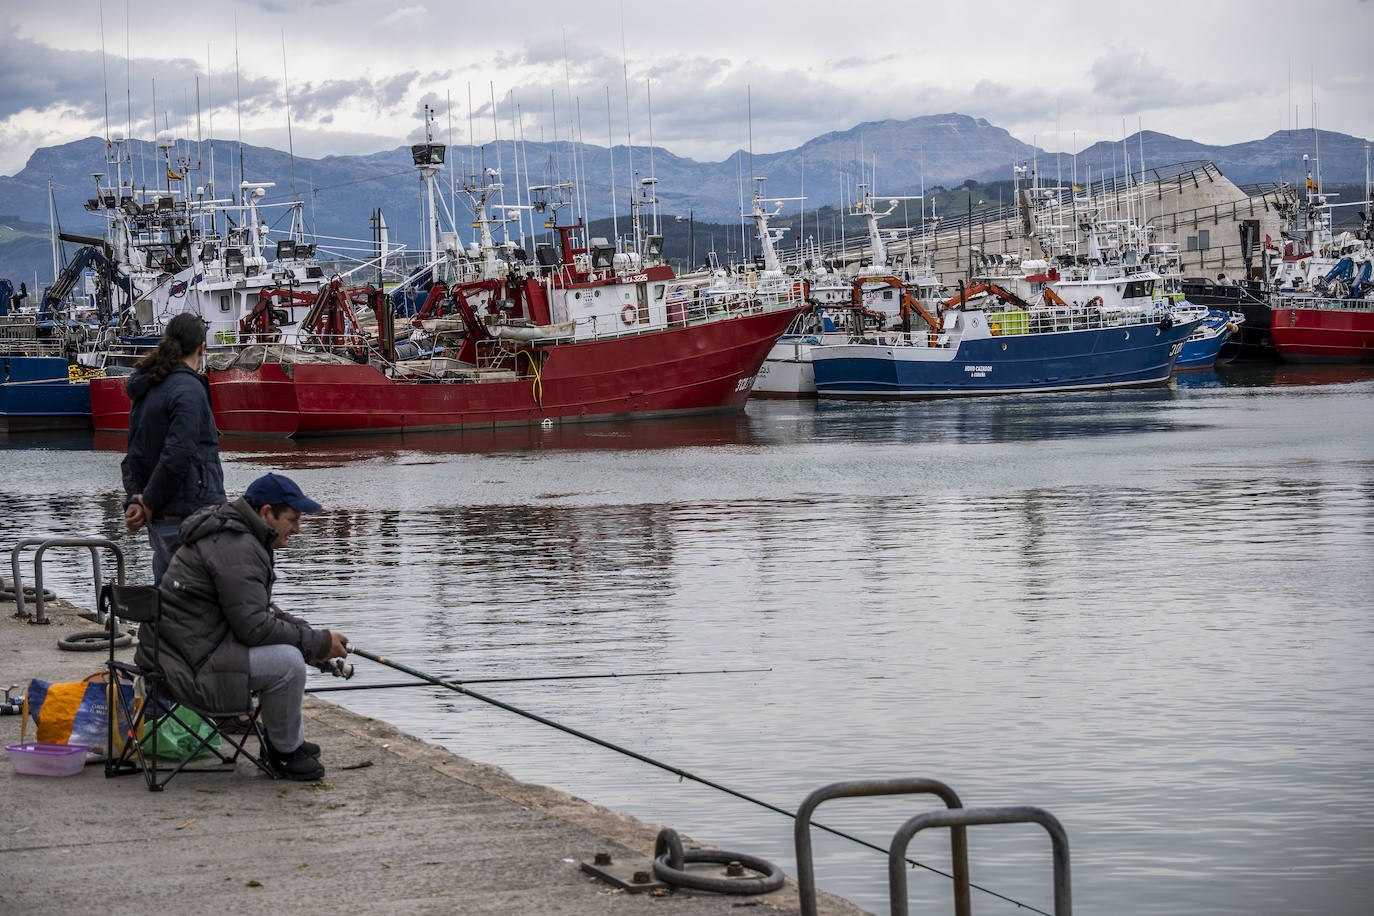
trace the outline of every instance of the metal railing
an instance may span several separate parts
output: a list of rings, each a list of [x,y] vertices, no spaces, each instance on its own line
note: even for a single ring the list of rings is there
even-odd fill
[[[16,607],[15,618],[41,625],[50,623],[44,614],[43,559],[46,550],[57,547],[85,547],[91,551],[95,600],[93,606],[98,608],[102,579],[102,574],[99,550],[103,548],[113,552],[116,559],[118,584],[125,584],[125,562],[122,550],[116,543],[104,538],[50,537],[31,537],[19,541],[11,550],[11,565],[13,577]],[[24,591],[21,573],[20,558],[23,548],[37,546],[33,561],[34,569],[34,583],[35,613],[31,615],[25,610]]]
[[[954,809],[924,813],[909,819],[894,835],[889,852],[889,891],[892,916],[908,916],[906,865],[906,850],[915,832],[932,827],[949,827],[953,830],[963,830],[966,826],[1013,823],[1039,823],[1050,835],[1053,847],[1054,916],[1071,916],[1070,856],[1067,834],[1060,822],[1048,811],[1030,806],[988,808]]]
[[[1272,304],[1272,308],[1278,309],[1334,311],[1374,312],[1374,299],[1345,299],[1313,296],[1279,296]]]
[[[818,909],[811,839],[811,818],[816,808],[823,802],[834,798],[916,794],[935,794],[951,809],[962,809],[962,803],[952,788],[938,780],[917,778],[899,779],[850,781],[831,784],[812,792],[798,808],[794,828],[794,839],[801,913],[805,916],[817,916]],[[955,887],[955,911],[958,916],[971,916],[970,885],[966,832],[962,826],[951,828],[951,849]]]

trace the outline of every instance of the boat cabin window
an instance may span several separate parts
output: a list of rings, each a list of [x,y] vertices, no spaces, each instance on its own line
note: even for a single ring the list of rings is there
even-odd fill
[[[221,312],[229,312],[231,309],[231,300],[229,295],[221,295],[219,305]]]
[[[662,301],[665,294],[665,284],[655,284],[653,287],[653,297],[654,301]]]

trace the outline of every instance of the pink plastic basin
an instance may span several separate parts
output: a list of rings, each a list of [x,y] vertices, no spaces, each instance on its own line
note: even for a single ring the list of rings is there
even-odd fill
[[[54,744],[31,742],[7,747],[15,771],[20,774],[46,776],[70,776],[82,773],[90,747],[82,745]]]

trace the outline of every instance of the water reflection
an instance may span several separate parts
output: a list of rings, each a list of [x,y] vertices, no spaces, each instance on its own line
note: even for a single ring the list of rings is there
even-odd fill
[[[1374,380],[1374,363],[1321,365],[1317,364],[1247,363],[1220,364],[1212,374],[1222,386],[1229,387],[1301,387],[1352,384]]]
[[[293,439],[222,436],[220,451],[233,454],[283,456],[297,467],[375,458],[409,457],[412,461],[427,455],[489,454],[506,452],[617,451],[750,445],[754,440],[749,417],[743,413],[652,420],[556,425],[546,429],[535,426],[508,427],[377,435]],[[124,451],[127,439],[124,433],[98,432],[92,437],[95,449]]]

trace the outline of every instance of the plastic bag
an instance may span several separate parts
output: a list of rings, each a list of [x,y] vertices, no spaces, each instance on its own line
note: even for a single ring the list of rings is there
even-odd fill
[[[141,747],[144,755],[154,755],[162,759],[181,760],[198,747],[206,736],[211,736],[209,741],[191,759],[207,756],[219,750],[221,746],[220,735],[198,714],[189,709],[178,705],[146,727]]]
[[[30,718],[35,723],[37,741],[46,743],[88,745],[94,754],[104,754],[109,728],[109,698],[108,672],[101,670],[78,682],[47,682],[37,679],[31,680],[25,692],[24,717],[21,727],[21,740],[27,740],[27,728]],[[133,696],[133,687],[122,681],[118,687],[127,699]]]

